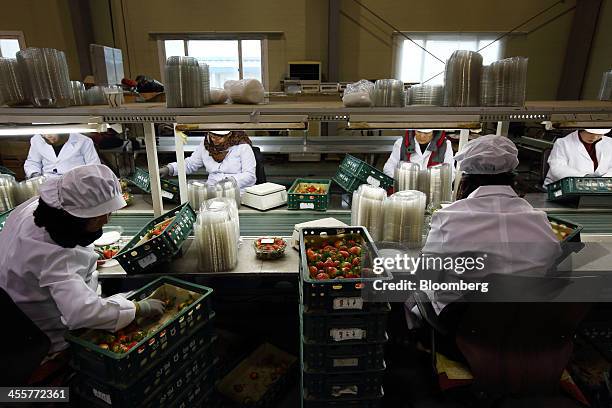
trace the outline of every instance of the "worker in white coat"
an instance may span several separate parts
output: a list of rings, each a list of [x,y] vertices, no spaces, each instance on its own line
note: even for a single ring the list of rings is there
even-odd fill
[[[543,276],[549,272],[562,252],[559,242],[544,212],[533,208],[527,201],[519,197],[513,188],[514,170],[518,164],[518,151],[514,143],[504,136],[486,135],[471,141],[457,154],[456,159],[465,173],[462,178],[456,202],[434,213],[431,222],[431,229],[422,252],[430,255],[450,257],[468,253],[485,255],[484,268],[449,274],[448,279],[483,278],[491,273],[527,276]],[[449,302],[458,297],[457,293],[435,292],[434,308],[438,313]]]
[[[76,133],[68,134],[41,135],[39,134],[33,136],[30,141],[30,149],[24,167],[26,178],[30,178],[38,176],[59,176],[76,167],[89,164],[99,164],[101,163],[93,142],[89,137]]]
[[[612,138],[605,136],[611,129],[585,129],[575,131],[564,137],[556,140],[554,144],[550,155],[548,159],[549,169],[544,182],[545,186],[566,177],[582,177],[586,176],[601,177],[612,177]]]
[[[68,347],[63,337],[68,329],[90,328],[116,331],[126,326],[137,317],[152,317],[161,315],[164,310],[164,302],[154,299],[133,302],[120,295],[103,298],[97,294],[96,254],[92,243],[102,235],[102,226],[108,222],[111,213],[125,206],[118,180],[109,168],[103,165],[88,165],[74,168],[62,176],[49,178],[40,188],[40,197],[35,197],[18,206],[9,216],[0,235],[0,285],[18,306],[51,340],[50,354],[56,355]]]
[[[246,187],[253,186],[256,182],[256,160],[251,146],[252,144],[246,133],[239,131],[211,131],[206,134],[203,141],[189,157],[185,159],[186,174],[191,174],[204,166],[208,174],[207,184],[213,185],[226,178],[230,177],[235,179],[240,190],[243,191]],[[178,176],[177,162],[167,164],[160,169],[160,176]]]
[[[415,163],[419,165],[421,170],[425,170],[430,167],[444,163],[450,164],[453,172],[453,180],[455,175],[454,167],[453,152],[450,140],[448,140],[444,131],[436,131],[432,129],[424,129],[420,130],[407,130],[404,137],[398,139],[394,144],[392,152],[383,169],[384,173],[390,177],[394,178],[394,172],[400,161],[405,161]]]

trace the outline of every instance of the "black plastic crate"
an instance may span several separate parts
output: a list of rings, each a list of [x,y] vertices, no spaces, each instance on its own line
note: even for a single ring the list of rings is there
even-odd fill
[[[391,309],[387,302],[385,310],[373,312],[357,312],[338,314],[331,314],[324,312],[305,312],[304,307],[300,304],[300,314],[302,322],[304,340],[310,342],[315,342],[327,344],[350,343],[380,343],[386,340],[386,330],[388,315]]]
[[[137,167],[136,166],[134,174],[133,174],[126,178],[129,182],[136,186],[145,193],[151,193],[150,180],[150,173],[147,171]],[[180,203],[180,195],[178,183],[168,179],[162,178],[160,180],[162,198],[175,203]]]
[[[320,344],[303,340],[302,349],[302,366],[305,371],[314,372],[324,372],[331,373],[357,371],[380,370],[384,369],[385,365],[384,359],[385,345],[388,338],[386,335],[384,343],[365,343],[337,344]]]
[[[155,266],[169,261],[179,253],[183,244],[193,230],[193,226],[196,220],[196,214],[188,203],[184,203],[151,221],[123,247],[115,257],[127,274],[136,274],[148,272]],[[174,218],[160,234],[141,244],[139,243],[147,234],[150,230],[163,221]]]
[[[364,302],[362,296],[362,288],[376,280],[392,280],[391,272],[385,270],[382,274],[378,275],[373,273],[374,260],[380,256],[379,251],[366,228],[359,226],[349,226],[334,228],[301,228],[300,233],[300,263],[303,303],[307,311],[322,310],[336,313],[360,311],[374,311],[381,310],[381,304]],[[362,274],[361,278],[343,279],[317,280],[310,277],[306,252],[310,243],[324,239],[333,241],[337,237],[350,237],[362,240],[361,246],[366,255],[361,255]]]
[[[378,396],[369,398],[350,399],[334,400],[326,399],[322,400],[316,399],[302,399],[302,408],[383,408],[383,389],[381,388]]]
[[[97,398],[114,407],[134,407],[155,395],[183,373],[187,373],[194,361],[200,361],[199,369],[207,369],[201,365],[211,365],[215,357],[213,330],[211,326],[207,326],[194,335],[191,339],[187,339],[174,347],[165,358],[137,379],[126,385],[121,384],[117,385],[102,382],[82,374],[77,374],[77,386],[79,394],[93,399]]]
[[[144,371],[149,369],[165,356],[173,345],[195,333],[204,324],[214,317],[211,306],[211,299],[212,289],[169,277],[161,277],[145,286],[130,296],[130,300],[142,300],[149,296],[159,288],[166,284],[198,293],[200,297],[155,331],[137,344],[134,348],[123,354],[119,354],[103,349],[81,337],[88,329],[82,329],[70,332],[66,335],[66,339],[71,345],[73,367],[77,370],[104,382],[113,382],[118,384],[127,383]]]
[[[383,385],[385,370],[381,370],[373,371],[358,371],[342,373],[310,373],[306,371],[302,372],[303,388],[304,399],[336,399],[340,400],[345,399],[353,400],[357,398],[377,398]]]

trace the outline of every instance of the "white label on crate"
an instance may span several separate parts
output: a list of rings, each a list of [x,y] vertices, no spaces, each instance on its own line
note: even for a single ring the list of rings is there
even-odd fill
[[[263,238],[262,240],[261,238],[261,243],[264,244],[274,244],[274,239],[270,238]]]
[[[559,191],[555,191],[554,194],[555,197],[558,197],[562,195],[562,190],[557,190]]]
[[[332,386],[332,393],[331,393],[333,397],[339,397],[345,395],[357,395],[358,393],[358,386],[356,385],[346,385],[348,386],[342,385],[343,386],[339,385],[336,386]]]
[[[360,339],[366,339],[366,331],[362,329],[354,328],[349,328],[345,329],[330,329],[330,337],[332,337],[334,341],[338,342],[342,341]]]
[[[368,176],[367,181],[367,183],[376,187],[380,187],[380,180],[377,179],[371,176]]]
[[[343,359],[333,359],[333,367],[357,367],[359,364],[359,358],[347,358]]]
[[[363,309],[363,299],[359,297],[338,297],[333,300],[333,309],[336,310],[348,309],[359,310]]]
[[[145,268],[153,264],[157,261],[157,258],[155,254],[152,253],[138,261],[139,266],[144,269]]]
[[[300,209],[313,209],[315,208],[314,203],[300,203]]]
[[[112,405],[112,403],[111,398],[109,394],[106,394],[94,388],[95,389],[92,389],[94,396],[95,396],[100,399],[107,403],[107,404]]]
[[[166,190],[161,190],[161,196],[164,198],[172,199],[174,196],[174,194],[170,192],[164,191]]]

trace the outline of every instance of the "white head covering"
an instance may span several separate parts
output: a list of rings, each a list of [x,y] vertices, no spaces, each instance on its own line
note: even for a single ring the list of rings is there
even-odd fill
[[[584,130],[590,133],[604,135],[610,132],[612,129],[586,129]]]
[[[211,130],[210,133],[215,135],[222,136],[228,135],[231,131],[227,130]]]
[[[460,162],[460,169],[468,174],[498,174],[508,172],[514,170],[518,165],[518,150],[512,141],[505,136],[487,135],[478,138],[467,143],[461,151],[455,156],[455,160]]]
[[[62,209],[75,217],[84,218],[90,218],[105,215],[124,207],[126,203],[123,198],[118,180],[114,173],[106,166],[100,164],[80,166],[70,170],[60,177],[55,177],[48,180],[40,187],[40,196],[45,203],[53,208]]]

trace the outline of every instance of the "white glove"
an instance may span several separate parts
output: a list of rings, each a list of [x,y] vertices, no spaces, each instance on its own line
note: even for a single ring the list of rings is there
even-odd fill
[[[159,169],[159,174],[161,178],[168,177],[170,174],[170,170],[168,166],[164,166]]]
[[[162,315],[165,310],[165,306],[164,302],[158,299],[146,299],[141,301],[135,302],[136,306],[136,318],[141,318],[158,317]]]

